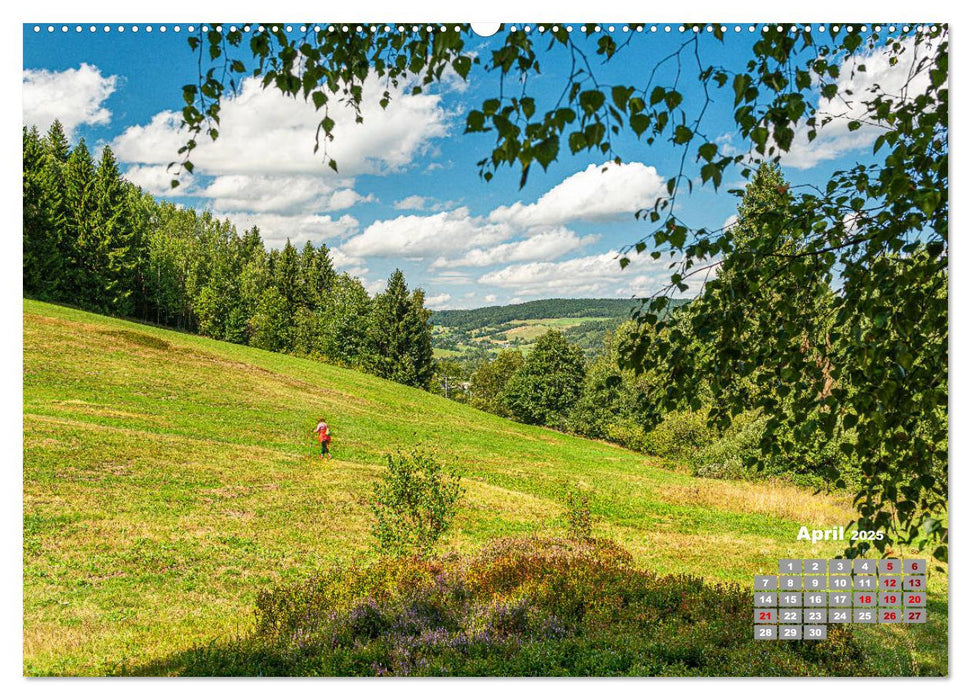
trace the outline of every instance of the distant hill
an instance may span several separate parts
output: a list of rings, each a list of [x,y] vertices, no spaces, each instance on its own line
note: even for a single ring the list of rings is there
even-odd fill
[[[606,332],[611,331],[630,317],[631,311],[639,306],[639,300],[630,298],[572,299],[561,298],[537,300],[523,303],[464,310],[441,310],[432,313],[433,343],[437,357],[477,356],[484,352],[493,353],[505,347],[519,347],[527,351],[539,336],[551,329],[561,330],[570,342],[581,346],[590,357],[596,353]],[[685,304],[688,300],[670,300],[671,308]]]
[[[521,303],[464,310],[441,310],[432,313],[431,321],[434,325],[464,330],[470,330],[507,323],[518,320],[561,318],[626,318],[639,302],[635,299],[605,299],[545,299]]]

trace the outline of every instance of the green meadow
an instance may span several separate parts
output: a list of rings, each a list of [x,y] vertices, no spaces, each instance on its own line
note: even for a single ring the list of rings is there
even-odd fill
[[[699,479],[650,457],[607,444],[513,422],[425,392],[339,367],[26,300],[23,319],[24,438],[23,453],[24,674],[31,675],[92,675],[121,673],[184,650],[246,633],[253,622],[253,604],[259,590],[294,582],[332,564],[360,562],[371,557],[367,499],[388,452],[421,444],[460,469],[467,492],[444,548],[470,554],[501,535],[561,536],[566,527],[562,493],[576,486],[591,491],[595,535],[613,540],[631,552],[637,565],[659,574],[689,574],[750,587],[755,573],[774,573],[778,557],[836,556],[841,544],[797,542],[799,526],[823,528],[847,523],[853,517],[848,496],[815,493],[782,483],[752,483]],[[852,628],[883,675],[947,674],[947,572],[931,567],[928,624]],[[334,460],[316,458],[310,431],[322,415],[332,427]]]

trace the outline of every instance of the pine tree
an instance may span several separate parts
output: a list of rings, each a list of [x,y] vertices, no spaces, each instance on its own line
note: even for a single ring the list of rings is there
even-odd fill
[[[375,297],[368,330],[368,356],[365,362],[367,368],[379,376],[405,384],[425,388],[430,380],[433,370],[429,313],[424,307],[424,294],[419,290],[409,296],[403,273],[396,269],[389,278],[385,292]]]
[[[135,275],[138,256],[138,246],[123,182],[111,149],[105,146],[95,174],[91,193],[93,205],[90,222],[92,240],[90,250],[91,279],[96,288],[90,291],[98,297],[96,301],[97,308],[113,314],[129,315],[133,309],[132,296],[135,285]]]
[[[68,294],[67,298],[90,308],[100,308],[101,295],[99,291],[104,285],[98,263],[100,242],[97,233],[92,224],[96,206],[93,197],[95,170],[90,153],[82,139],[70,154],[64,168],[64,187],[66,211],[65,238],[67,255],[62,256],[63,268],[64,292]]]
[[[315,309],[322,305],[327,293],[336,281],[336,274],[327,246],[322,244],[318,250],[309,240],[301,250],[300,263],[303,282],[305,289],[305,302],[310,308]]]
[[[29,129],[23,127],[23,289],[25,295],[35,295],[41,293],[44,288],[44,273],[47,261],[53,254],[45,224],[45,213],[42,208],[42,191],[41,170],[43,163],[44,149],[36,127]]]
[[[66,235],[67,207],[65,196],[65,166],[71,150],[60,122],[55,120],[42,142],[40,159],[36,180],[36,206],[37,218],[33,223],[36,227],[31,245],[32,280],[36,283],[35,293],[40,297],[53,300],[65,300],[71,298],[66,290],[66,271],[73,257],[73,242]]]

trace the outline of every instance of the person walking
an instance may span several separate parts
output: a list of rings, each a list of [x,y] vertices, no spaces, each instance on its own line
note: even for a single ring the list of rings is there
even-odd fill
[[[321,453],[321,459],[325,458],[332,459],[332,454],[330,453],[329,446],[331,440],[331,436],[329,428],[324,418],[320,418],[316,427],[312,430],[312,434],[316,435],[318,441],[320,445]]]

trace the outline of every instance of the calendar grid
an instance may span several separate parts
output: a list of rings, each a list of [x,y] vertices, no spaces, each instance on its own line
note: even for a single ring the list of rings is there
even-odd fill
[[[753,602],[755,640],[825,641],[830,624],[924,624],[927,616],[927,576],[926,559],[779,559],[777,573],[755,576]]]

